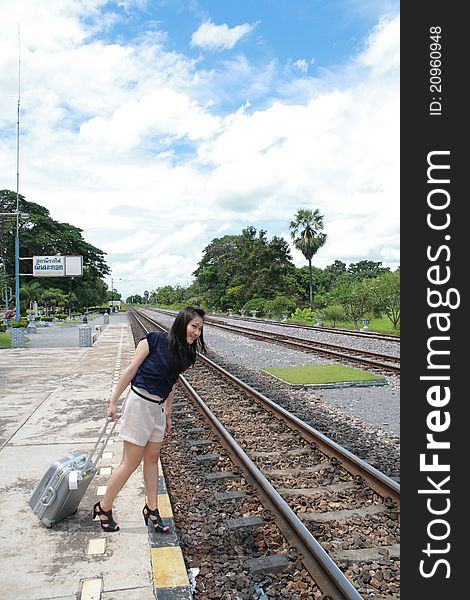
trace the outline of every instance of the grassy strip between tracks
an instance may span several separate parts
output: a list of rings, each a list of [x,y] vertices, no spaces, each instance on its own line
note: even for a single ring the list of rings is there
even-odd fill
[[[368,325],[369,332],[374,333],[378,333],[400,336],[400,326],[395,330],[390,320],[382,318],[380,319],[372,319]],[[360,331],[363,326],[364,325],[360,322],[357,329],[351,321],[340,321],[333,323],[332,321],[322,320],[321,324],[327,327],[332,327],[340,329],[349,329],[353,331]],[[310,320],[307,321],[298,319],[294,319],[291,317],[288,322],[297,324],[310,326],[315,325],[315,320]]]
[[[291,384],[309,384],[332,383],[348,382],[371,381],[382,381],[387,378],[354,368],[340,365],[312,365],[310,366],[302,366],[282,368],[277,368],[263,369],[267,372]]]

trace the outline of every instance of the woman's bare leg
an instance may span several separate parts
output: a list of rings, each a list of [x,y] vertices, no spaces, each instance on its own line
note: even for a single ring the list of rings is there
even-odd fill
[[[148,442],[144,451],[144,462],[143,467],[147,498],[147,505],[144,509],[144,516],[147,516],[153,522],[153,526],[164,532],[169,531],[169,526],[163,524],[159,515],[151,514],[147,511],[153,511],[158,508],[158,460],[160,453],[162,442]]]
[[[153,442],[149,441],[144,449],[143,456],[143,473],[147,496],[147,504],[149,509],[153,510],[157,508],[158,492],[158,479],[159,475],[158,466],[158,461],[160,454],[161,447],[163,442]]]
[[[114,500],[131,475],[139,465],[142,459],[144,452],[144,447],[132,443],[124,440],[121,462],[118,467],[114,469],[108,481],[106,493],[100,502],[101,508],[105,511],[111,510]],[[102,514],[100,517],[102,521],[106,522],[106,518]]]

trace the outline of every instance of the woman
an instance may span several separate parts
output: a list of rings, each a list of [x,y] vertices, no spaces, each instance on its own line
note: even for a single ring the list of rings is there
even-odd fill
[[[120,436],[123,440],[123,451],[120,465],[114,470],[108,482],[107,490],[101,501],[95,504],[93,510],[93,520],[98,516],[103,530],[111,532],[118,531],[119,527],[112,517],[112,506],[116,496],[143,459],[143,472],[146,490],[147,502],[142,511],[146,526],[149,518],[156,531],[167,532],[169,528],[164,525],[159,513],[157,504],[158,490],[158,461],[165,433],[170,431],[174,387],[180,374],[195,363],[197,350],[205,351],[203,336],[204,311],[199,308],[187,307],[178,313],[169,333],[151,332],[137,345],[134,357],[128,367],[122,373],[110,400],[107,414],[115,421],[117,414],[117,405],[120,397],[130,383],[131,387],[126,398],[120,422],[121,427]]]

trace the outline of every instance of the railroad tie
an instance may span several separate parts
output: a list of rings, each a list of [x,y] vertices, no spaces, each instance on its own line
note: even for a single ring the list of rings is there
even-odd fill
[[[221,502],[228,501],[236,499],[240,499],[246,497],[246,492],[242,491],[231,491],[229,492],[218,492],[214,494],[215,499]]]
[[[192,447],[196,447],[207,446],[212,445],[216,443],[218,443],[213,440],[199,439],[195,439],[191,440],[188,440],[188,444]]]
[[[365,562],[370,561],[379,564],[389,564],[393,559],[400,560],[400,544],[395,544],[390,546],[382,546],[366,548],[335,550],[331,551],[331,555],[335,562],[341,561],[350,564],[357,562]]]
[[[263,526],[267,524],[266,520],[261,517],[257,515],[250,517],[244,517],[228,519],[227,522],[228,527],[233,530],[237,530],[256,527]]]
[[[326,512],[318,512],[298,513],[299,518],[303,521],[328,522],[335,520],[343,520],[353,516],[368,516],[382,513],[388,510],[383,504],[381,505],[373,505],[354,509],[350,509]]]
[[[290,495],[302,495],[307,496],[322,495],[328,493],[333,493],[338,491],[350,489],[355,487],[354,482],[342,482],[338,483],[325,486],[320,486],[312,488],[278,488],[278,492],[281,496]]]
[[[220,457],[222,457],[218,454],[210,453],[207,454],[202,454],[195,456],[196,460],[203,462],[219,461]]]
[[[207,473],[205,475],[206,479],[210,481],[215,481],[227,479],[235,479],[239,477],[240,476],[230,471],[219,471],[221,472],[217,472]]]
[[[290,565],[290,561],[283,555],[272,554],[274,555],[264,556],[257,558],[250,559],[246,561],[251,573],[265,574],[270,573],[278,573],[282,572]]]

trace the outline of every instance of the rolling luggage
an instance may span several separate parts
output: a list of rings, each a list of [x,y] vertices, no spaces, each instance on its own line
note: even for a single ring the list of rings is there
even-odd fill
[[[29,504],[36,516],[48,527],[52,527],[55,523],[76,512],[80,502],[84,495],[96,472],[96,466],[116,425],[109,416],[89,457],[82,451],[75,451],[57,460],[49,467],[29,500]],[[109,423],[113,423],[110,429],[106,434]]]

